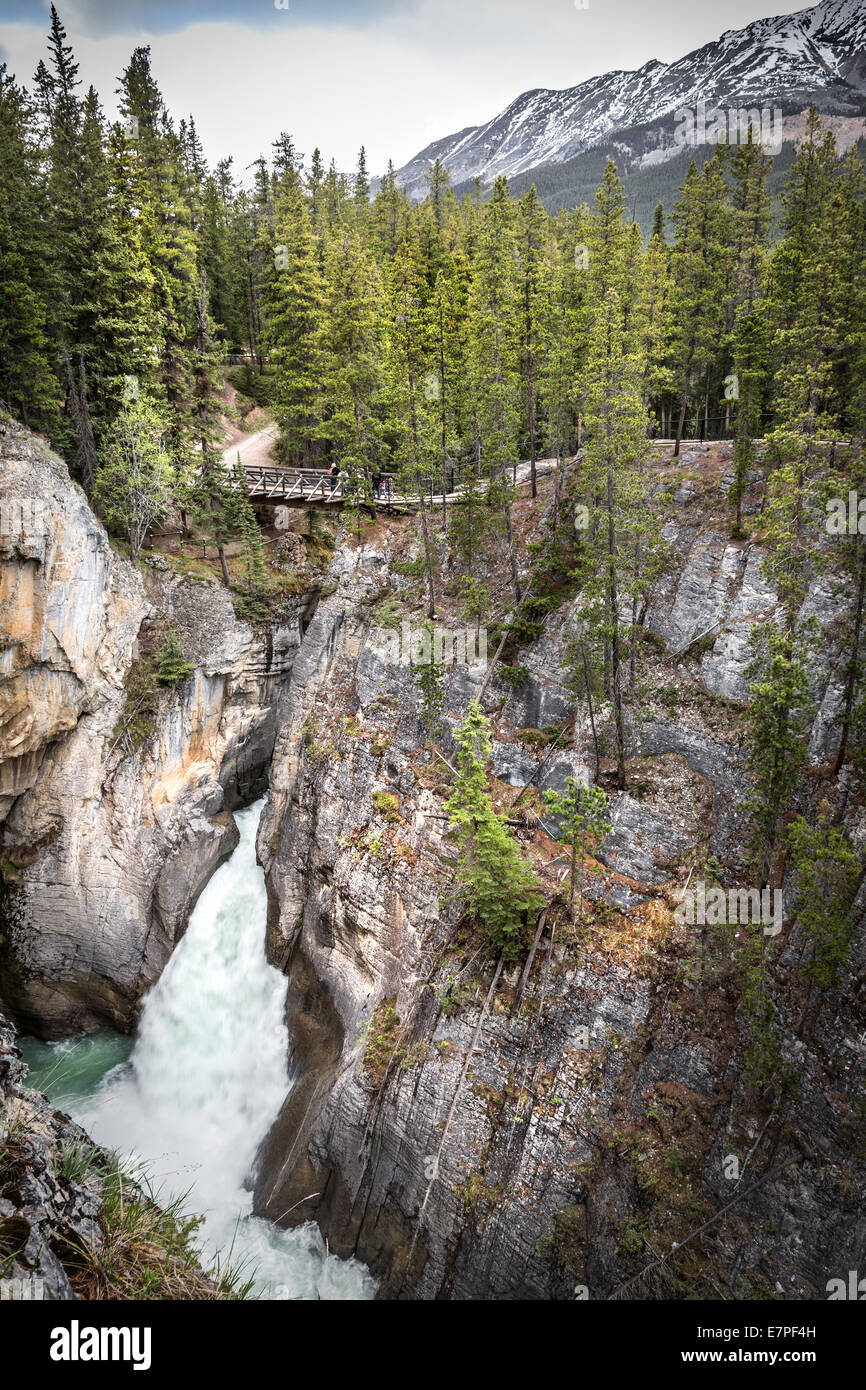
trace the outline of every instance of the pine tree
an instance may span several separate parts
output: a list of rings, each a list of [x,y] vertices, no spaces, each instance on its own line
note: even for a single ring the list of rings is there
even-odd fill
[[[388,402],[387,426],[391,439],[392,455],[400,470],[400,490],[418,495],[424,547],[428,594],[428,618],[433,619],[436,611],[435,567],[428,507],[425,495],[436,457],[436,433],[435,416],[424,388],[429,368],[424,327],[424,309],[422,303],[422,275],[416,242],[402,244],[390,269],[389,280],[389,318],[385,355],[386,387]]]
[[[452,504],[448,535],[455,556],[471,573],[477,570],[487,558],[489,553],[489,543],[495,530],[496,516],[488,504],[474,469],[470,468],[464,475],[460,496]]]
[[[832,822],[826,802],[815,825],[810,825],[801,815],[787,827],[787,845],[790,850],[797,888],[796,907],[796,923],[806,942],[808,954],[806,970],[821,989],[830,989],[837,984],[857,934],[857,920],[852,910],[862,875],[861,861],[848,839]]]
[[[362,145],[359,153],[353,193],[356,219],[359,227],[363,227],[369,214],[370,184],[367,168],[365,147]]]
[[[560,794],[553,790],[544,792],[544,802],[549,812],[561,822],[556,837],[570,846],[570,884],[569,907],[573,910],[576,884],[578,858],[597,845],[611,829],[611,823],[606,816],[607,799],[602,789],[567,777],[564,792]],[[584,873],[581,867],[578,916],[582,915]]]
[[[488,723],[476,699],[471,701],[464,721],[453,733],[458,746],[458,772],[454,789],[444,808],[456,833],[459,849],[458,888],[465,896],[469,915],[478,919],[493,944],[506,960],[514,959],[526,946],[530,919],[539,913],[543,900],[539,882],[531,866],[523,860],[502,816],[495,812],[487,786],[485,763],[493,752]]]
[[[736,510],[734,535],[742,536],[742,502],[746,489],[749,471],[754,461],[754,440],[760,430],[762,397],[768,367],[769,339],[765,305],[763,299],[769,229],[771,217],[767,180],[771,166],[750,124],[746,141],[737,148],[731,163],[734,181],[733,214],[735,231],[731,273],[730,330],[734,368],[735,404],[734,483],[728,498]]]
[[[233,487],[227,492],[226,503],[229,525],[242,544],[241,563],[247,590],[250,595],[263,593],[267,586],[267,567],[265,549],[260,528],[247,494],[247,479],[239,454],[237,454],[233,472]]]
[[[811,110],[785,195],[785,239],[774,256],[771,291],[774,334],[776,421],[767,438],[768,455],[777,465],[770,478],[766,528],[771,554],[771,568],[791,616],[796,611],[808,585],[811,569],[810,549],[805,539],[810,510],[816,503],[815,483],[824,465],[821,441],[839,438],[841,410],[836,363],[844,351],[847,290],[840,275],[851,259],[851,230],[832,132],[822,133],[818,112]]]
[[[455,489],[454,456],[463,452],[468,432],[469,411],[467,381],[467,319],[468,269],[462,256],[456,255],[447,259],[443,268],[438,271],[428,304],[426,337],[429,343],[432,369],[425,378],[425,393],[437,417],[443,505],[443,526],[447,526],[446,494]]]
[[[191,355],[195,426],[199,451],[195,467],[191,492],[199,519],[216,548],[224,584],[228,589],[231,585],[225,550],[232,533],[234,498],[221,457],[218,390],[218,374],[219,351],[213,343],[213,326],[207,312],[207,275],[201,270],[195,351]]]
[[[537,497],[537,479],[536,475],[538,380],[546,347],[544,332],[546,324],[545,309],[548,302],[546,245],[546,215],[533,186],[523,195],[518,205],[517,240],[518,266],[518,290],[520,302],[520,357],[525,395],[525,403],[529,445],[531,496]]]
[[[471,375],[474,404],[477,460],[488,481],[489,500],[502,509],[506,525],[512,584],[517,603],[522,597],[514,542],[508,469],[516,469],[520,406],[520,380],[518,354],[517,295],[514,232],[514,214],[506,178],[497,178],[484,217],[475,251],[470,309]]]
[[[162,644],[156,655],[156,680],[164,686],[174,687],[194,671],[195,667],[185,659],[179,638],[175,630],[169,626]]]
[[[747,805],[756,825],[755,848],[756,864],[762,884],[767,882],[774,850],[777,828],[799,776],[806,749],[809,706],[805,656],[801,642],[791,629],[772,627],[766,630],[754,628],[750,637],[758,648],[758,656],[744,670],[751,690],[749,760],[755,787]]]
[[[284,171],[275,198],[274,260],[265,285],[268,311],[270,354],[274,368],[273,407],[281,431],[280,452],[286,462],[303,466],[313,465],[321,449],[321,395],[322,373],[320,354],[323,288],[308,211],[296,169],[289,165]]]
[[[445,701],[442,664],[437,659],[434,626],[428,618],[421,627],[424,635],[423,650],[419,660],[412,663],[412,673],[414,682],[421,698],[421,724],[430,738],[435,738],[441,727],[441,714]]]
[[[441,231],[444,227],[447,215],[450,184],[450,177],[448,171],[442,164],[437,156],[425,176],[428,187],[428,197],[436,226]]]
[[[618,786],[626,787],[625,731],[622,704],[624,673],[620,614],[627,558],[621,554],[623,534],[636,531],[647,511],[639,467],[646,445],[646,414],[643,399],[643,362],[625,329],[617,291],[611,286],[597,312],[587,362],[586,413],[587,438],[583,468],[590,508],[590,549],[585,559],[589,587],[598,589],[598,600],[594,608],[596,630],[603,642],[609,665],[609,687],[614,710]]]
[[[372,205],[371,220],[376,252],[379,257],[392,259],[396,256],[399,245],[405,240],[408,233],[408,205],[405,195],[397,188],[394,164],[390,161]]]
[[[137,561],[141,546],[155,523],[168,513],[170,506],[169,470],[161,438],[162,422],[152,404],[140,397],[125,404],[107,432],[95,479],[94,495],[109,527],[126,535],[133,564]]]
[[[320,253],[320,262],[324,250],[327,222],[324,201],[325,170],[320,151],[317,146],[313,152],[309,171],[307,175],[307,190],[309,201],[311,225]]]
[[[383,455],[381,405],[383,386],[382,355],[382,287],[379,274],[358,233],[347,231],[332,240],[327,248],[318,357],[321,364],[324,423],[321,430],[346,474],[353,492],[371,494],[372,477],[380,471]]]
[[[32,132],[34,110],[27,96],[7,74],[5,64],[0,66],[0,167],[4,172],[0,185],[0,402],[34,429],[56,429],[56,400],[60,394],[50,336],[48,305],[51,291],[48,273],[51,257],[46,237],[47,208],[39,170],[39,153]]]
[[[723,326],[723,310],[730,239],[730,219],[722,155],[716,154],[699,173],[694,162],[690,165],[681,196],[675,206],[673,217],[676,235],[671,257],[672,290],[671,313],[673,325],[672,356],[681,384],[674,454],[678,455],[685,426],[688,407],[696,381],[704,384],[705,415],[708,403],[710,370],[715,360]]]
[[[647,248],[643,262],[642,305],[644,372],[644,399],[647,406],[654,402],[662,402],[673,387],[674,378],[669,361],[669,347],[673,329],[671,310],[671,283],[668,252],[655,232]]]

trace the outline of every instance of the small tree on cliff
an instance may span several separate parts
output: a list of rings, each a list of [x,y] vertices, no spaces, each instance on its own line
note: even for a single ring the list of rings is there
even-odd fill
[[[465,894],[470,913],[481,921],[490,939],[506,960],[515,958],[525,944],[529,919],[539,911],[543,903],[541,887],[533,870],[520,856],[518,845],[506,826],[504,818],[494,810],[487,786],[485,763],[492,751],[489,725],[477,701],[473,700],[463,723],[454,731],[459,750],[457,783],[444,808],[456,832],[460,851],[457,885]]]
[[[750,730],[748,760],[755,784],[746,806],[755,823],[754,849],[756,864],[762,884],[768,881],[779,822],[796,785],[806,752],[810,701],[805,649],[796,634],[788,628],[756,628],[752,628],[752,638],[759,650],[755,659],[744,670],[752,698],[749,712]]]
[[[607,799],[602,789],[567,777],[565,793],[560,794],[553,790],[545,791],[544,798],[547,809],[562,822],[556,838],[570,846],[570,889],[569,906],[573,911],[578,858],[607,834],[612,825],[605,816]],[[582,913],[583,869],[581,865],[580,878],[581,894],[578,909]]]
[[[151,405],[142,398],[127,402],[120,411],[109,432],[95,479],[95,498],[110,529],[124,533],[129,540],[131,561],[135,564],[142,544],[153,525],[169,511],[171,503],[169,468],[161,437],[162,422]]]
[[[787,844],[790,849],[797,882],[797,925],[811,950],[807,958],[806,973],[824,990],[837,984],[856,935],[857,921],[852,909],[862,873],[861,863],[852,845],[845,836],[830,820],[829,808],[825,802],[820,808],[817,823],[810,826],[801,815],[787,827]]]
[[[413,661],[411,665],[413,678],[421,696],[422,705],[420,722],[430,739],[435,738],[441,729],[441,713],[445,700],[442,663],[437,659],[434,624],[427,618],[422,626],[423,641],[421,653],[417,662]]]
[[[260,592],[267,587],[268,578],[266,554],[260,528],[255,513],[247,495],[247,481],[239,453],[233,470],[234,488],[225,488],[224,492],[229,524],[242,543],[241,563],[249,594]]]

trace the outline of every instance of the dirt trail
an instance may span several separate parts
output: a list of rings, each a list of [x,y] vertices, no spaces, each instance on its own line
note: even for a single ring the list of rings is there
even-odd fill
[[[277,426],[272,422],[252,434],[246,434],[235,426],[231,426],[231,442],[223,449],[223,460],[228,469],[233,469],[238,453],[244,466],[274,466],[276,462],[271,451],[277,437]]]

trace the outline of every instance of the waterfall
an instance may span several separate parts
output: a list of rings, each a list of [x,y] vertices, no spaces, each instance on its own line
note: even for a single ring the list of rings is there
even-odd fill
[[[255,858],[255,838],[262,802],[236,814],[241,840],[231,858],[216,871],[199,898],[186,931],[159,980],[146,997],[137,1035],[129,1059],[111,1066],[118,1053],[102,1040],[82,1039],[49,1047],[30,1042],[22,1051],[32,1070],[31,1084],[44,1087],[100,1143],[143,1163],[157,1190],[187,1193],[186,1208],[205,1217],[199,1235],[205,1265],[221,1254],[257,1273],[257,1289],[265,1298],[372,1298],[375,1286],[363,1265],[330,1257],[314,1224],[287,1231],[251,1214],[252,1193],[247,1184],[256,1153],[291,1086],[287,1065],[289,1043],[284,1017],[286,978],[266,961],[265,949],[266,893],[263,873]],[[109,1069],[103,1074],[85,1057],[105,1048]]]

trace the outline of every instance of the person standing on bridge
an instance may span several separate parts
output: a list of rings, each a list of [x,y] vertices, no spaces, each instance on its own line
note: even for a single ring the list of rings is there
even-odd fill
[[[339,482],[340,474],[340,468],[338,463],[334,460],[328,470],[328,476],[331,481],[331,496],[336,490]]]

